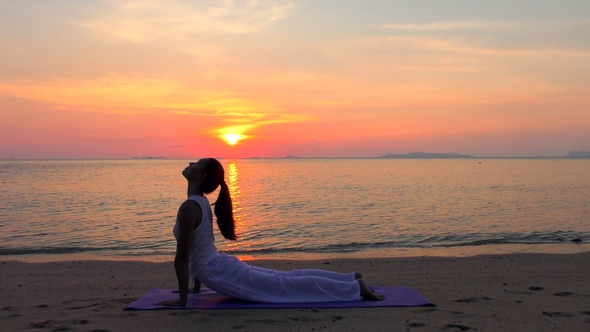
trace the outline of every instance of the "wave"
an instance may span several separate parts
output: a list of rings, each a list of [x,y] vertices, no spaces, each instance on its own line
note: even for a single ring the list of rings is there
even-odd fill
[[[336,253],[340,252],[344,253],[355,252],[378,249],[415,249],[463,247],[493,245],[510,244],[522,244],[526,245],[579,243],[584,241],[584,239],[590,239],[590,233],[586,232],[566,231],[559,231],[557,232],[534,232],[526,234],[522,233],[510,233],[482,234],[478,233],[466,234],[431,236],[427,236],[409,241],[354,242],[311,247],[293,247],[257,248],[244,250],[239,248],[226,251],[233,254],[249,254],[247,255],[260,254],[299,253]]]
[[[257,246],[238,246],[231,248],[219,248],[228,253],[238,255],[305,253],[348,253],[379,249],[412,249],[481,246],[490,245],[515,244],[533,245],[540,244],[580,243],[590,239],[590,232],[566,231],[557,231],[555,232],[506,233],[472,233],[466,234],[420,235],[398,237],[397,240],[373,242],[352,242],[311,246],[270,246],[262,244]],[[53,255],[83,253],[90,253],[105,254],[117,256],[138,256],[173,255],[173,252],[162,243],[153,243],[134,246],[132,243],[120,243],[120,246],[90,247],[67,246],[53,247],[0,247],[0,256],[39,255]]]
[[[89,252],[112,251],[116,251],[121,250],[120,248],[86,247],[45,247],[39,248],[30,247],[26,248],[0,248],[0,256],[28,255],[47,254],[68,254]]]

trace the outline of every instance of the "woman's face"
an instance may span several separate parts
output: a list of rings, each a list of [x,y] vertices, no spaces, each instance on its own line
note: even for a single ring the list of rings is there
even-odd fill
[[[201,159],[196,162],[190,162],[188,166],[182,171],[182,175],[188,180],[192,180],[197,179],[206,175],[203,171],[204,171],[206,163],[207,163],[207,159]]]

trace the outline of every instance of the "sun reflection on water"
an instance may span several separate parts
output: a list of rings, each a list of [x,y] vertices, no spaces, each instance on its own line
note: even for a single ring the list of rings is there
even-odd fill
[[[238,180],[238,168],[236,162],[232,161],[227,165],[228,173],[228,187],[230,192],[230,196],[232,200],[233,209],[234,217],[236,228],[236,234],[239,236],[243,223],[241,219],[241,215],[240,211],[243,209],[240,207],[241,201],[240,203],[241,192]],[[238,246],[238,244],[234,242],[226,244],[228,248],[232,248]]]

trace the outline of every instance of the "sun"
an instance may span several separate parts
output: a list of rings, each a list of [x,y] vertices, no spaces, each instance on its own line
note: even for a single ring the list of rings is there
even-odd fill
[[[234,125],[225,127],[215,128],[212,132],[216,134],[214,135],[231,146],[235,146],[236,145],[243,140],[250,138],[252,137],[245,133],[255,125],[247,124],[242,124],[238,125]]]
[[[224,142],[225,140],[229,145],[233,146],[237,144],[242,138],[243,140],[243,135],[239,134],[231,133],[227,133],[229,134],[224,134],[222,138],[223,138]]]

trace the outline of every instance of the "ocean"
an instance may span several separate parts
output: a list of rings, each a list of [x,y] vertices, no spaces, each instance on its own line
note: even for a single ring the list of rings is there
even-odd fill
[[[426,255],[456,256],[518,252],[568,253],[590,251],[590,159],[540,158],[505,159],[474,158],[463,159],[221,159],[232,196],[239,240],[231,243],[216,233],[217,248],[245,259],[309,259],[333,257],[421,256]],[[0,161],[0,259],[17,259],[27,261],[48,261],[78,259],[95,259],[164,261],[173,259],[175,247],[172,229],[178,207],[186,197],[186,182],[180,173],[190,160],[168,159],[132,160]],[[214,192],[209,198],[213,204],[217,196]]]

